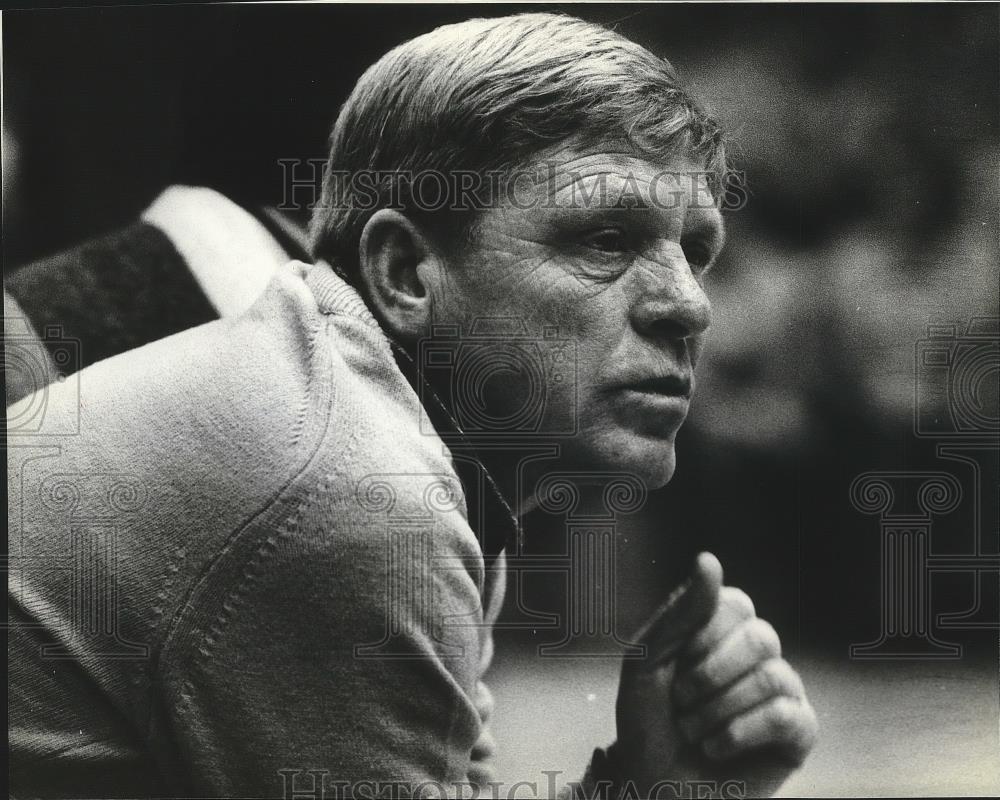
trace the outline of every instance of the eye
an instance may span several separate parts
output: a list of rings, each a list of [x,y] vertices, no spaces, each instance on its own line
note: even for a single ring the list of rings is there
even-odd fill
[[[597,251],[609,253],[624,252],[627,248],[626,234],[623,229],[615,227],[609,227],[590,232],[584,238],[585,245]]]
[[[713,255],[710,249],[704,242],[696,241],[682,241],[682,247],[686,260],[693,271],[698,272],[703,272],[708,268],[712,261]]]

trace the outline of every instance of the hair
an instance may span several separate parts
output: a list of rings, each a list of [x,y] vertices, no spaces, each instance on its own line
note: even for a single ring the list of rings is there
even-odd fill
[[[320,201],[313,209],[310,230],[312,256],[333,263],[353,283],[358,286],[358,249],[363,228],[375,210],[392,205],[390,181],[378,181],[363,190],[344,176],[379,172],[414,175],[428,169],[447,176],[461,170],[480,174],[526,167],[540,151],[571,139],[587,146],[612,139],[628,141],[641,155],[662,164],[680,152],[700,162],[713,177],[713,192],[723,185],[727,171],[722,129],[680,85],[672,65],[640,45],[602,26],[562,14],[529,13],[446,25],[397,46],[364,72],[342,107],[333,128]],[[436,212],[413,209],[396,186],[398,202],[450,245],[470,233],[473,215],[457,216],[446,208]]]

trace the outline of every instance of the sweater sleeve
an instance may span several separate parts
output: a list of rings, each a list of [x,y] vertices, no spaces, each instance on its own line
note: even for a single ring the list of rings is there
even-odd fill
[[[498,780],[495,762],[497,743],[492,733],[491,722],[495,705],[493,695],[486,683],[481,680],[477,683],[475,700],[482,724],[481,733],[471,752],[468,774],[468,783],[484,792],[490,791],[490,784]],[[501,550],[488,574],[486,581],[492,590],[488,594],[488,602],[485,611],[480,662],[480,675],[486,675],[491,665],[494,652],[493,628],[500,614],[504,599],[506,575],[506,554]]]
[[[378,524],[322,481],[289,519],[278,525],[263,520],[243,533],[202,579],[168,642],[161,666],[165,713],[179,769],[190,778],[187,790],[203,796],[324,796],[377,795],[380,788],[403,784],[402,795],[449,796],[467,782],[471,753],[484,728],[476,697],[482,654],[481,560],[471,533],[445,518],[400,526]]]

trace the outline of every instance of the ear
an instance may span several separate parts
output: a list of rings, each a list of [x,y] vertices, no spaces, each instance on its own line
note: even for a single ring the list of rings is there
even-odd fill
[[[380,209],[367,222],[362,232],[359,247],[360,272],[366,291],[377,317],[385,324],[393,336],[403,342],[411,342],[429,331],[436,284],[444,265],[442,257],[432,242],[408,217],[393,209]]]

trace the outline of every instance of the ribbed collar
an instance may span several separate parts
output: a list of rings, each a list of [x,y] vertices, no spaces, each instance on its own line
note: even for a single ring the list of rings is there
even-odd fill
[[[484,464],[481,456],[446,405],[430,385],[409,353],[397,343],[390,340],[394,357],[399,368],[420,398],[427,415],[441,439],[446,443],[451,453],[454,468],[460,479],[465,493],[470,525],[478,537],[488,566],[505,547],[515,547],[519,528],[517,518],[493,477]]]
[[[470,525],[479,540],[488,567],[506,546],[515,547],[519,529],[515,514],[490,473],[473,443],[463,430],[446,404],[433,389],[410,354],[383,329],[359,294],[347,281],[345,276],[329,263],[320,261],[311,269],[308,279],[320,308],[327,312],[345,313],[358,317],[376,329],[385,345],[390,349],[396,364],[415,392],[436,432],[449,449],[454,468],[463,486]]]

